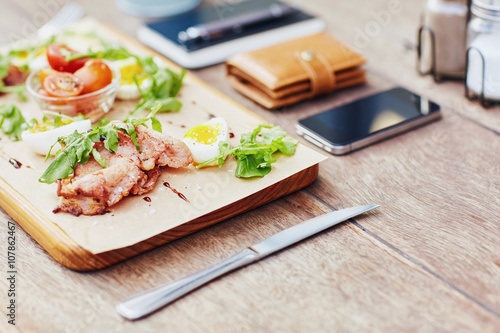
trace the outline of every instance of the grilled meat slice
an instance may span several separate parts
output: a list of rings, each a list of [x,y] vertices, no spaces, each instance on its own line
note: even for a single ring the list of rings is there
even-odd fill
[[[153,189],[157,180],[163,169],[162,167],[157,166],[152,169],[144,172],[145,173],[145,177],[137,182],[131,190],[131,194],[137,195],[141,195],[146,193]]]
[[[139,146],[139,153],[141,161],[141,169],[146,170],[152,170],[156,165],[176,168],[188,166],[192,161],[192,156],[189,147],[182,141],[148,128],[142,125],[135,127],[138,134],[136,138]]]
[[[116,153],[109,152],[102,143],[97,143],[93,146],[107,163],[107,168],[103,168],[92,156],[86,164],[78,164],[75,169],[73,177],[58,181],[57,195],[61,197],[60,202],[54,212],[64,211],[77,216],[81,214],[88,215],[96,215],[106,213],[109,207],[113,206],[128,194],[141,195],[153,189],[157,179],[165,166],[178,167],[189,165],[192,160],[191,153],[188,147],[181,141],[142,126],[135,128],[138,133],[137,139],[139,146],[139,152],[130,137],[118,130],[119,137],[118,146]]]
[[[103,169],[93,157],[85,164],[78,164],[74,173],[74,177],[65,179],[59,181],[57,195],[63,197],[59,205],[60,210],[71,212],[76,210],[86,215],[94,215],[104,213],[107,207],[114,205],[125,196],[129,195],[130,191],[139,181],[143,181],[147,177],[140,168],[140,160],[135,146],[130,137],[119,131],[119,142],[116,154],[112,153],[107,150],[102,143],[96,143],[94,147],[106,162],[109,167]],[[74,200],[79,197],[93,198],[95,202],[91,203],[88,199],[83,200]],[[80,201],[82,201],[81,209],[75,208]],[[70,211],[64,207],[72,207]]]

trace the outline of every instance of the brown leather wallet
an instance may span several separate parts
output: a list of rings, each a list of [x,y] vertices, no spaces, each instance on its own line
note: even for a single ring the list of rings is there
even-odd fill
[[[327,33],[319,33],[275,45],[265,48],[232,56],[226,62],[228,79],[234,88],[239,92],[265,107],[271,109],[291,104],[339,89],[366,82],[365,70],[359,67],[366,62],[364,58],[337,40]]]

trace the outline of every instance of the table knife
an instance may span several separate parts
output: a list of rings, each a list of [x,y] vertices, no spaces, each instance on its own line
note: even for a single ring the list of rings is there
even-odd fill
[[[139,319],[155,311],[214,279],[231,271],[259,260],[273,253],[333,226],[358,215],[378,207],[378,205],[367,205],[338,210],[316,217],[297,225],[284,230],[226,259],[203,270],[175,281],[164,284],[137,294],[119,303],[116,308],[117,312],[124,317],[131,320]]]

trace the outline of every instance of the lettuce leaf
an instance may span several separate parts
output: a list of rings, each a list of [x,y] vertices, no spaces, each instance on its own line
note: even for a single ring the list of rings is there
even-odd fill
[[[253,131],[248,133],[242,134],[239,147],[229,148],[227,143],[221,143],[219,146],[220,155],[198,165],[197,169],[217,161],[219,166],[222,166],[226,158],[231,155],[235,157],[237,161],[237,166],[235,172],[235,176],[241,178],[263,177],[271,171],[272,167],[271,165],[276,162],[275,154],[279,152],[285,155],[294,155],[298,141],[287,135],[287,133],[279,126],[260,125]]]

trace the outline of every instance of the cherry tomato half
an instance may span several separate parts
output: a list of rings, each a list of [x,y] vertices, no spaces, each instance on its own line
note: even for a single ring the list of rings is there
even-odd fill
[[[83,85],[77,77],[71,73],[67,73],[57,72],[46,77],[43,84],[43,87],[50,96],[57,97],[71,97],[79,95],[83,89]]]
[[[55,70],[62,72],[68,72],[73,73],[79,69],[84,66],[88,58],[81,58],[72,60],[68,62],[64,54],[62,53],[78,53],[78,52],[67,47],[62,45],[56,45],[52,44],[47,47],[47,59],[51,67]]]
[[[41,69],[38,75],[39,75],[39,81],[41,85],[42,87],[43,85],[45,80],[49,75],[58,73],[59,72],[55,70],[50,67],[46,67]]]
[[[75,72],[74,74],[83,84],[83,89],[82,94],[90,93],[101,89],[111,83],[112,79],[112,74],[111,70],[106,63],[100,60],[94,59],[86,62],[84,66]]]

